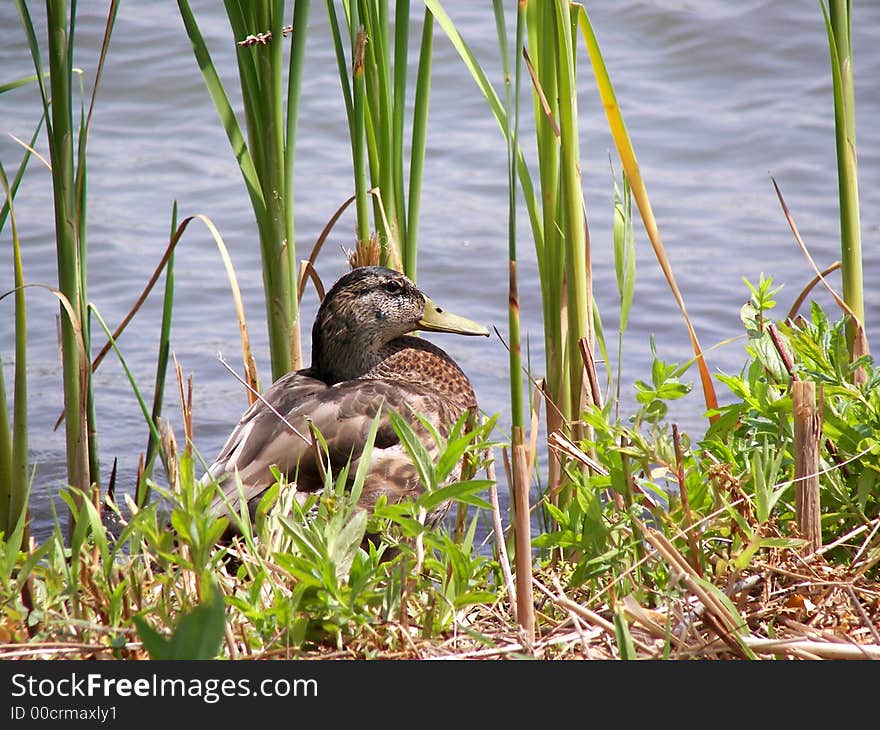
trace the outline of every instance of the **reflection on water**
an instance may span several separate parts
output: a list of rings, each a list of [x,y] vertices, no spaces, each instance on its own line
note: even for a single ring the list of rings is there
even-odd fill
[[[812,273],[798,251],[772,191],[770,175],[778,181],[806,242],[821,267],[839,258],[834,142],[825,29],[818,6],[810,3],[630,0],[587,4],[637,153],[668,253],[702,345],[706,348],[740,334],[738,310],[748,293],[741,278],[756,280],[763,271],[784,285],[779,306],[786,309]],[[173,3],[122,6],[94,116],[89,146],[89,297],[110,324],[118,322],[134,301],[167,244],[172,203],[177,199],[182,216],[201,213],[214,220],[230,249],[240,280],[260,373],[269,375],[258,245],[248,198]],[[495,121],[457,54],[437,29],[420,232],[419,283],[433,298],[507,335],[507,205],[505,147]],[[206,230],[193,224],[178,250],[173,348],[186,374],[194,374],[196,447],[211,459],[247,403],[244,393],[217,360],[217,353],[237,363],[238,334],[231,296],[216,247]],[[325,16],[315,8],[307,57],[297,149],[297,255],[304,259],[327,220],[351,191],[350,157],[344,112]],[[39,288],[28,291],[31,450],[37,467],[33,510],[38,538],[50,524],[49,500],[64,479],[63,433],[51,431],[61,407],[60,369],[55,338],[56,300]],[[865,280],[880,279],[878,228],[880,177],[877,80],[880,76],[880,3],[854,3],[854,41]],[[609,169],[610,140],[584,54],[581,69],[582,167],[592,246],[595,288],[608,337],[616,331],[616,292],[610,243],[612,184]],[[650,335],[667,361],[685,361],[692,355],[683,322],[644,235],[638,232],[637,296],[624,342],[624,404],[632,405],[632,382],[648,372]],[[147,432],[120,364],[110,356],[96,375],[103,478],[117,458],[121,485],[131,484]],[[49,173],[35,160],[20,190],[16,209],[27,281],[53,283],[56,279]],[[433,336],[470,373],[484,411],[506,413],[507,354],[502,341]],[[118,344],[146,396],[152,390],[161,305],[157,296],[146,304]],[[22,149],[8,135],[28,139],[39,116],[39,97],[33,86],[0,95],[0,159],[8,171],[16,169]],[[485,4],[456,0],[444,5],[494,82],[501,82],[493,16]],[[520,213],[521,308],[534,376],[542,372],[540,296],[524,211]],[[238,89],[222,5],[203,1],[193,6],[231,95]],[[12,3],[0,4],[2,82],[33,72],[29,53]],[[92,74],[103,31],[103,5],[83,2],[78,21],[77,64]],[[319,273],[329,283],[345,270],[341,249],[352,245],[353,218],[342,217],[319,259]],[[684,429],[698,434],[703,424],[698,389],[671,412]],[[710,369],[737,372],[743,359],[741,340],[711,351]],[[12,331],[7,297],[0,338],[7,388],[11,382]],[[0,244],[0,291],[12,288],[9,224]],[[869,336],[880,311],[878,287],[866,287]],[[308,333],[316,302],[311,289],[304,300],[304,333]],[[180,420],[170,395],[166,413],[178,429]]]

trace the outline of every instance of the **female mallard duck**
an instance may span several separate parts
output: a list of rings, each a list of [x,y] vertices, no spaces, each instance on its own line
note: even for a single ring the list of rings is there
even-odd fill
[[[233,475],[238,472],[252,517],[261,495],[276,482],[269,467],[276,466],[301,493],[315,492],[323,488],[323,465],[316,460],[318,450],[309,445],[310,422],[326,440],[330,464],[334,474],[351,459],[350,473],[354,475],[364,442],[381,405],[381,419],[359,505],[371,510],[382,494],[392,503],[422,493],[417,473],[393,427],[387,411],[394,410],[410,422],[434,458],[438,447],[412,413],[422,414],[444,435],[464,412],[476,413],[476,397],[467,376],[446,352],[427,341],[407,334],[419,330],[489,336],[486,328],[439,308],[405,276],[388,268],[359,266],[341,277],[328,292],[319,308],[312,330],[311,367],[283,375],[244,414],[202,481],[217,480],[225,496],[214,502],[218,515],[239,510],[239,492]],[[427,522],[435,526],[449,509],[447,504],[428,516]]]

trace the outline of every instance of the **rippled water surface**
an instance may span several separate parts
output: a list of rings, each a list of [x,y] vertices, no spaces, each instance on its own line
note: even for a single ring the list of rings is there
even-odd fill
[[[770,179],[775,177],[818,266],[839,258],[835,161],[828,49],[819,3],[723,0],[585,2],[596,30],[639,161],[675,274],[704,349],[722,343],[708,355],[711,371],[739,371],[744,357],[739,325],[738,310],[748,295],[743,276],[755,282],[763,271],[784,286],[777,299],[785,311],[812,275],[780,210]],[[264,383],[270,378],[258,244],[244,185],[194,59],[174,2],[122,3],[94,115],[89,145],[88,244],[89,298],[113,327],[133,303],[167,245],[172,203],[178,200],[181,217],[201,213],[213,220],[230,248],[242,289],[257,361]],[[420,230],[419,283],[438,303],[507,333],[507,190],[505,144],[482,96],[442,31],[437,29]],[[178,247],[173,348],[185,373],[194,375],[196,447],[210,460],[246,405],[245,394],[216,358],[239,364],[238,329],[222,263],[207,229],[195,223]],[[323,2],[313,3],[298,140],[296,204],[297,256],[303,259],[331,215],[351,193],[350,147]],[[873,340],[880,314],[880,160],[880,2],[853,2],[858,147],[868,332]],[[36,468],[33,509],[37,537],[50,528],[49,500],[64,481],[63,432],[51,430],[61,408],[60,368],[55,335],[57,300],[40,288],[27,294],[29,331],[30,443]],[[583,178],[593,252],[595,291],[609,336],[616,328],[616,292],[610,243],[612,184],[609,169],[610,139],[582,48],[580,104]],[[663,360],[682,362],[692,355],[683,322],[642,230],[637,232],[637,295],[624,345],[624,394],[631,404],[633,380],[649,376],[651,335]],[[109,356],[95,377],[103,480],[117,458],[121,488],[130,487],[147,434],[139,409],[118,360]],[[34,160],[15,203],[27,281],[57,283],[50,174]],[[470,374],[483,409],[507,421],[507,353],[501,341],[433,335]],[[502,81],[491,3],[449,0],[444,5],[494,82]],[[34,85],[0,95],[0,159],[8,171],[16,169],[22,152],[10,135],[29,139],[41,111]],[[145,393],[152,392],[161,301],[154,295],[119,342],[128,363]],[[539,287],[523,211],[520,240],[522,317],[537,377],[543,361]],[[232,97],[238,92],[231,41],[221,3],[200,0],[191,3]],[[34,72],[13,3],[0,3],[0,83]],[[104,25],[105,2],[80,1],[75,59],[90,89]],[[319,257],[318,270],[327,284],[346,268],[341,250],[352,246],[353,218],[343,216]],[[12,301],[0,301],[0,345],[7,388],[12,385]],[[704,426],[698,387],[671,415],[697,436]],[[13,286],[9,223],[0,235],[0,292]],[[308,333],[316,302],[310,289],[304,303],[304,334]],[[179,431],[175,401],[169,396],[167,413]],[[48,157],[43,139],[36,148]]]

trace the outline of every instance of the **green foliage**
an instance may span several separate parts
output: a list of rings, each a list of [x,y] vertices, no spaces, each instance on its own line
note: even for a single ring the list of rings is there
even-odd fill
[[[652,603],[659,594],[673,595],[679,590],[664,562],[651,559],[644,542],[645,529],[660,530],[687,558],[720,580],[732,572],[745,570],[760,552],[803,545],[795,536],[793,427],[790,377],[768,331],[772,323],[798,377],[812,379],[823,387],[823,443],[820,481],[822,524],[826,543],[862,525],[870,525],[880,514],[878,479],[880,472],[880,375],[867,357],[856,363],[866,371],[866,383],[854,386],[846,345],[846,319],[831,322],[816,303],[811,306],[810,319],[771,323],[776,291],[769,277],[753,286],[747,282],[752,298],[743,310],[747,360],[740,375],[717,375],[730,391],[730,402],[720,407],[704,437],[694,444],[686,434],[670,433],[666,420],[668,402],[686,396],[690,386],[680,380],[687,367],[665,363],[654,353],[650,382],[635,383],[638,407],[627,423],[611,419],[611,404],[584,413],[587,434],[577,446],[603,469],[568,469],[573,488],[570,503],[544,505],[554,523],[533,540],[550,566],[562,555],[569,565],[568,582],[594,596],[610,590],[619,595],[631,593],[641,602]],[[846,565],[858,550],[839,546],[825,556]],[[621,656],[627,651],[625,620],[614,614]],[[869,556],[867,565],[876,573],[878,560]]]
[[[391,506],[382,501],[372,515],[357,504],[366,471],[363,461],[353,475],[347,467],[327,476],[323,491],[304,499],[281,477],[260,503],[253,524],[246,510],[231,519],[238,538],[226,538],[229,521],[211,516],[209,507],[218,492],[195,481],[190,454],[175,452],[170,436],[163,438],[166,459],[177,467],[170,488],[150,484],[159,499],[140,509],[129,498],[127,519],[111,503],[101,507],[113,511],[121,528],[108,532],[98,506],[86,494],[69,489],[61,498],[74,517],[69,546],[60,525],[40,548],[28,552],[18,548],[24,519],[10,536],[0,533],[0,605],[4,605],[5,627],[20,639],[96,641],[119,658],[143,651],[153,659],[211,658],[224,654],[223,632],[233,632],[243,651],[250,653],[282,651],[288,655],[322,644],[343,649],[353,643],[372,652],[390,623],[418,624],[427,639],[446,631],[475,606],[497,600],[493,586],[500,578],[497,562],[483,554],[474,540],[488,505],[477,495],[489,482],[463,478],[446,485],[456,463],[463,459],[471,470],[480,464],[494,420],[466,434],[463,421],[443,440],[437,464],[422,464],[429,488],[420,499]],[[424,523],[424,515],[450,498],[474,510],[460,539],[454,539],[445,526],[432,528]],[[400,432],[412,437],[412,429],[403,421]],[[371,448],[378,419],[366,447]]]
[[[133,616],[133,620],[143,644],[152,660],[207,660],[216,658],[219,653],[225,630],[224,598],[212,582],[208,582],[203,589],[203,599],[201,603],[180,616],[170,637],[165,638],[142,617],[137,615]]]
[[[823,441],[820,481],[823,526],[828,540],[869,520],[880,512],[876,486],[880,469],[878,435],[880,431],[880,396],[876,387],[880,378],[869,356],[851,363],[847,349],[846,318],[832,322],[814,301],[808,319],[777,323],[780,339],[790,355],[796,377],[815,381],[822,391]],[[753,295],[757,316],[744,318],[749,336],[747,351],[750,359],[739,376],[720,376],[736,399],[718,410],[718,419],[708,431],[703,445],[708,452],[729,465],[755,500],[759,521],[766,522],[777,503],[784,506],[779,517],[790,522],[793,496],[790,480],[793,468],[791,410],[788,374],[781,365],[780,356],[759,324],[769,306],[766,297]],[[854,385],[852,375],[857,366],[865,369],[866,383]],[[762,288],[769,292],[769,283]]]
[[[652,423],[656,423],[664,419],[668,410],[667,401],[676,400],[685,396],[691,389],[691,385],[681,382],[679,378],[686,370],[688,365],[682,366],[666,363],[657,356],[655,343],[652,335],[650,342],[652,357],[651,382],[647,383],[642,380],[635,381],[636,399],[642,406],[637,416],[637,422],[643,420]]]

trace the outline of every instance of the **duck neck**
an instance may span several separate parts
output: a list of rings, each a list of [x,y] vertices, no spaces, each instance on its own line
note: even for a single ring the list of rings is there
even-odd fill
[[[377,365],[382,359],[382,343],[376,341],[372,333],[353,329],[344,322],[338,323],[323,323],[320,327],[316,321],[312,336],[312,359],[311,368],[320,379],[331,385],[340,382],[360,377]]]

